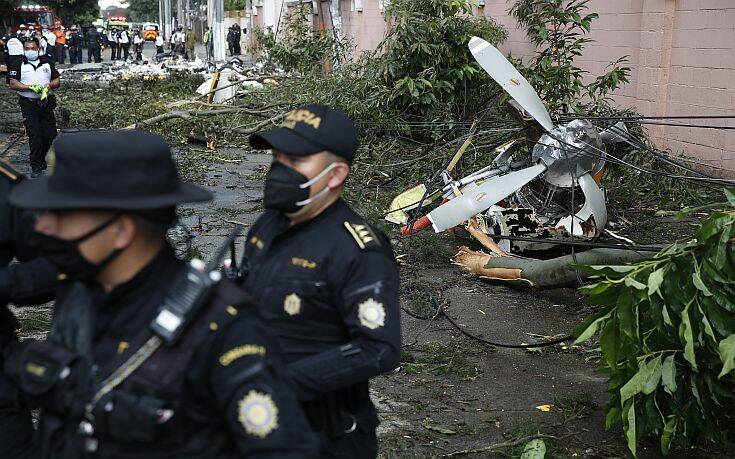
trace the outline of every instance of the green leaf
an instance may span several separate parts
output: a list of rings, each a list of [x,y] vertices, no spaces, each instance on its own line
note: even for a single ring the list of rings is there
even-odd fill
[[[579,327],[573,331],[573,335],[576,335],[577,337],[574,342],[575,345],[579,344],[584,342],[597,333],[601,323],[610,318],[612,314],[612,310],[603,316],[596,319],[593,319],[589,325],[587,325],[584,323]],[[584,329],[580,327],[585,326]]]
[[[673,323],[668,312],[668,310],[664,304],[662,307],[662,314],[665,325],[666,324],[673,327]]]
[[[632,271],[636,269],[636,266],[632,265],[591,265],[590,268],[597,271],[606,271],[610,270],[617,273],[627,273]]]
[[[723,367],[718,377],[721,378],[731,372],[735,366],[735,334],[733,334],[719,342],[719,352],[720,358],[723,364]]]
[[[714,334],[713,330],[707,317],[702,310],[700,306],[699,308],[700,312],[702,315],[702,323],[706,334],[716,343],[717,339]]]
[[[621,403],[624,404],[630,399],[642,391],[644,386],[645,381],[647,381],[649,374],[649,369],[647,365],[644,364],[639,366],[639,370],[621,387],[620,392]]]
[[[627,286],[634,288],[638,290],[646,290],[647,286],[644,284],[638,281],[633,277],[631,276],[627,276],[626,278],[625,276],[624,284]]]
[[[731,206],[735,207],[735,189],[725,188],[724,192],[726,197],[728,201]]]
[[[733,226],[733,221],[724,226],[721,234],[716,253],[714,258],[714,262],[717,268],[722,268],[727,262],[727,248],[730,240],[730,236]]]
[[[611,406],[608,410],[606,414],[606,419],[605,421],[606,429],[610,429],[616,422],[620,421],[620,417],[622,410],[616,406]]]
[[[603,329],[600,338],[600,348],[605,361],[610,368],[617,368],[617,357],[620,343],[619,342],[619,336],[617,324],[613,321],[609,321]]]
[[[629,449],[634,456],[637,456],[636,448],[637,450],[636,425],[635,402],[632,398],[623,408],[623,428]]]
[[[706,296],[712,296],[712,294],[702,280],[699,272],[695,271],[692,275],[693,282],[695,287],[699,290]]]
[[[666,455],[669,453],[671,444],[675,433],[678,421],[678,418],[671,416],[664,427],[663,432],[661,436],[661,450],[662,454]]]
[[[696,234],[697,241],[705,242],[713,236],[720,233],[722,229],[731,219],[730,215],[720,212],[715,212],[703,223],[700,229]]]
[[[634,306],[632,300],[632,296],[629,290],[624,290],[622,295],[618,298],[618,305],[616,309],[618,319],[620,323],[620,327],[622,332],[634,341],[638,339],[637,314],[636,308]]]
[[[521,455],[521,459],[544,459],[546,452],[546,445],[542,439],[534,439],[525,444],[523,451]]]
[[[689,308],[691,303],[689,303],[682,312],[681,318],[682,320],[679,329],[679,336],[684,345],[684,357],[691,365],[694,371],[698,371],[694,351],[694,343],[693,332],[689,316]]]
[[[667,393],[672,395],[677,389],[676,380],[676,376],[675,357],[672,353],[663,361],[662,368],[662,382]]]
[[[662,376],[662,368],[661,355],[652,360],[647,364],[647,376],[642,386],[642,394],[648,395],[654,392],[658,386]]]
[[[663,297],[660,292],[660,288],[664,280],[665,268],[660,268],[650,273],[648,279],[648,295],[649,297],[657,293]]]

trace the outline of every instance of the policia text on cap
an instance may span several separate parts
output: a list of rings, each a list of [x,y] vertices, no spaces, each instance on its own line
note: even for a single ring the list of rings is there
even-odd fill
[[[40,176],[47,167],[45,157],[57,133],[54,113],[55,99],[53,95],[49,94],[49,90],[58,88],[60,84],[60,76],[54,65],[53,61],[46,56],[39,56],[39,45],[35,39],[29,38],[24,42],[24,56],[19,60],[14,60],[9,70],[9,87],[18,92],[20,106],[29,140],[30,152],[30,162],[33,178]]]
[[[266,211],[254,224],[248,234],[243,262],[243,286],[253,296],[260,312],[276,334],[310,424],[320,438],[320,458],[375,458],[377,453],[376,430],[378,419],[368,391],[369,378],[392,369],[398,364],[400,344],[400,316],[398,296],[398,270],[388,239],[351,209],[340,197],[357,147],[356,126],[343,112],[318,105],[308,105],[290,113],[281,127],[253,135],[250,140],[253,147],[273,150],[274,161],[265,179],[264,204]]]

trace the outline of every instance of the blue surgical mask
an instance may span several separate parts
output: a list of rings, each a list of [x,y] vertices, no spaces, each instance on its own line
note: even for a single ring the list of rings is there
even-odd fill
[[[39,52],[36,50],[25,50],[24,53],[25,57],[30,61],[34,61],[38,60],[39,56]]]

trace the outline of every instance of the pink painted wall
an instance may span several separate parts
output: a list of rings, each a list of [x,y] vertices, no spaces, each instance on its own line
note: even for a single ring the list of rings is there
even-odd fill
[[[597,42],[589,45],[577,64],[594,75],[602,73],[607,64],[624,55],[628,56],[631,69],[630,82],[612,96],[618,106],[635,108],[641,115],[652,116],[700,115],[735,115],[735,0],[591,0],[590,9],[601,16],[594,22],[590,36]],[[648,132],[660,147],[671,149],[674,154],[684,153],[697,158],[705,165],[735,172],[735,131],[649,126]],[[344,34],[352,38],[358,50],[373,49],[385,36],[386,26],[379,5],[380,0],[363,0],[363,12],[351,11],[354,0],[340,0]],[[476,13],[491,17],[508,29],[509,37],[501,47],[504,52],[527,58],[535,51],[507,11],[513,0],[485,0],[485,6],[476,8]],[[701,121],[683,121],[689,124],[728,124],[723,122]]]

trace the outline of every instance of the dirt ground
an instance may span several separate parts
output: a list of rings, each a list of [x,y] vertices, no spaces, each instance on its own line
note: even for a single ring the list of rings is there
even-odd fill
[[[608,431],[604,428],[604,407],[607,401],[605,378],[597,372],[595,344],[577,347],[566,344],[531,351],[491,347],[463,336],[442,317],[424,321],[402,313],[403,347],[401,366],[391,374],[374,378],[372,396],[381,413],[380,456],[386,458],[416,458],[449,456],[488,457],[520,456],[526,437],[539,434],[546,436],[547,457],[629,457],[619,425]],[[470,332],[494,341],[518,343],[565,335],[583,318],[585,309],[575,289],[567,288],[543,291],[524,290],[482,282],[450,264],[448,258],[464,241],[427,234],[441,243],[433,252],[404,256],[402,305],[416,315],[431,316],[436,312],[431,297],[447,304],[449,315]],[[185,176],[209,187],[216,195],[214,202],[181,209],[182,219],[194,233],[194,254],[207,258],[236,221],[251,224],[261,211],[261,182],[270,156],[234,149],[211,151],[188,149],[175,153]],[[48,323],[52,306],[19,310],[27,335],[42,334]],[[0,153],[26,173],[28,148],[25,136],[5,150],[12,136],[0,133]],[[658,457],[656,443],[639,445],[639,457]],[[411,243],[401,240],[396,247],[399,256],[411,250]]]

